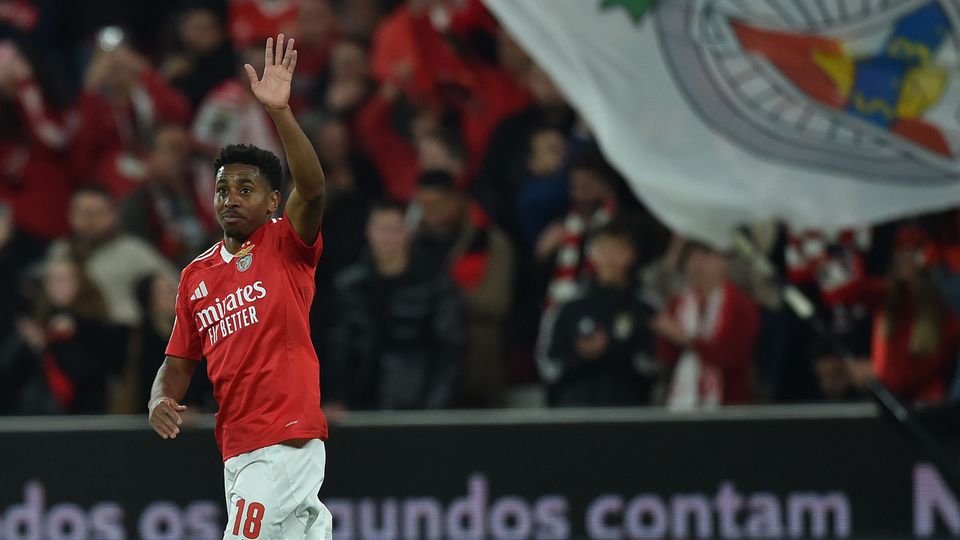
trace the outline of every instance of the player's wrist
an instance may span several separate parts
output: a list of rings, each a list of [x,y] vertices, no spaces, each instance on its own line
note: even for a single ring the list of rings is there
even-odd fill
[[[293,113],[288,103],[284,105],[279,107],[275,106],[264,105],[267,112],[272,118],[277,118],[287,113]]]
[[[160,396],[152,398],[148,405],[148,410],[152,412],[155,408],[163,402],[172,399],[166,396]]]

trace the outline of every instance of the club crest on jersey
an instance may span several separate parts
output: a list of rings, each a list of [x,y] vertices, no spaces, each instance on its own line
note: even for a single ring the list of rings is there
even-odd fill
[[[249,269],[253,261],[252,249],[256,245],[252,244],[241,249],[236,255],[238,259],[237,262],[237,268],[240,272],[244,272]]]

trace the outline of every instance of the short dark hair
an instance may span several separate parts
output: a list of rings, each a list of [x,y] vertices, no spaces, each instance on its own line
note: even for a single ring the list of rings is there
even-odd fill
[[[636,251],[636,243],[637,237],[635,228],[625,220],[620,218],[616,218],[599,228],[591,234],[591,239],[594,240],[602,237],[622,240],[628,242]]]
[[[402,215],[405,215],[408,207],[402,202],[396,199],[388,197],[381,197],[374,200],[370,205],[368,211],[368,219],[373,216],[373,214],[380,212],[394,211],[398,212]]]
[[[611,186],[615,186],[619,176],[617,172],[603,156],[599,150],[591,148],[574,157],[569,168],[570,172],[578,170],[583,170],[593,172],[602,178],[605,182]]]
[[[170,129],[176,129],[185,132],[190,137],[190,141],[193,141],[189,128],[185,125],[179,122],[162,122],[154,126],[147,139],[147,150],[155,150],[158,137],[161,132]]]
[[[279,158],[271,152],[249,144],[235,144],[224,147],[214,163],[214,173],[218,172],[221,167],[228,164],[243,164],[258,167],[261,173],[267,180],[271,188],[276,191],[281,191],[283,183],[283,174]]]
[[[430,170],[422,172],[418,179],[418,187],[423,188],[435,188],[450,191],[459,191],[454,177],[449,172],[442,170]]]
[[[812,363],[822,359],[834,357],[842,360],[845,354],[836,338],[829,335],[818,336],[807,348],[807,357]]]

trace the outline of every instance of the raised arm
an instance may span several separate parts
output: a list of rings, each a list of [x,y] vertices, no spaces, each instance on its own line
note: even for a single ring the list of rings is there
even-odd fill
[[[158,372],[154,381],[148,406],[150,424],[159,435],[165,439],[174,438],[179,434],[182,421],[180,413],[186,410],[186,406],[180,405],[178,401],[182,400],[187,391],[198,362],[168,355]]]
[[[285,150],[287,160],[295,186],[286,202],[286,213],[295,231],[308,244],[314,244],[319,233],[325,197],[325,186],[324,175],[314,148],[295,118],[289,106],[292,77],[296,66],[297,56],[293,39],[288,40],[284,49],[284,34],[277,36],[277,46],[275,51],[273,38],[268,38],[265,49],[265,65],[263,77],[258,79],[256,71],[249,63],[244,66],[254,94],[263,105],[275,123]]]

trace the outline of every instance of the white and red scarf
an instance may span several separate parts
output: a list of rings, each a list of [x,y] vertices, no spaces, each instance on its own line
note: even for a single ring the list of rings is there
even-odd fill
[[[547,293],[547,305],[559,304],[569,300],[575,296],[579,289],[579,278],[593,273],[592,265],[587,261],[581,262],[583,251],[584,238],[587,232],[595,230],[610,222],[614,215],[614,204],[604,204],[588,217],[575,210],[568,213],[563,222],[564,238],[556,256],[554,269]]]
[[[801,284],[815,281],[819,287],[826,302],[831,305],[840,304],[847,300],[865,275],[865,266],[863,255],[870,247],[872,239],[870,230],[865,228],[847,230],[830,234],[818,231],[809,230],[798,232],[790,231],[785,252],[788,276],[792,283]]]
[[[689,347],[682,352],[673,373],[670,390],[667,400],[667,406],[673,410],[714,409],[722,403],[723,378],[722,373],[718,368],[704,364],[695,350]],[[685,290],[680,296],[674,315],[687,335],[694,339],[711,339],[724,319],[728,306],[727,288],[723,286],[715,290],[702,300],[690,289]]]

